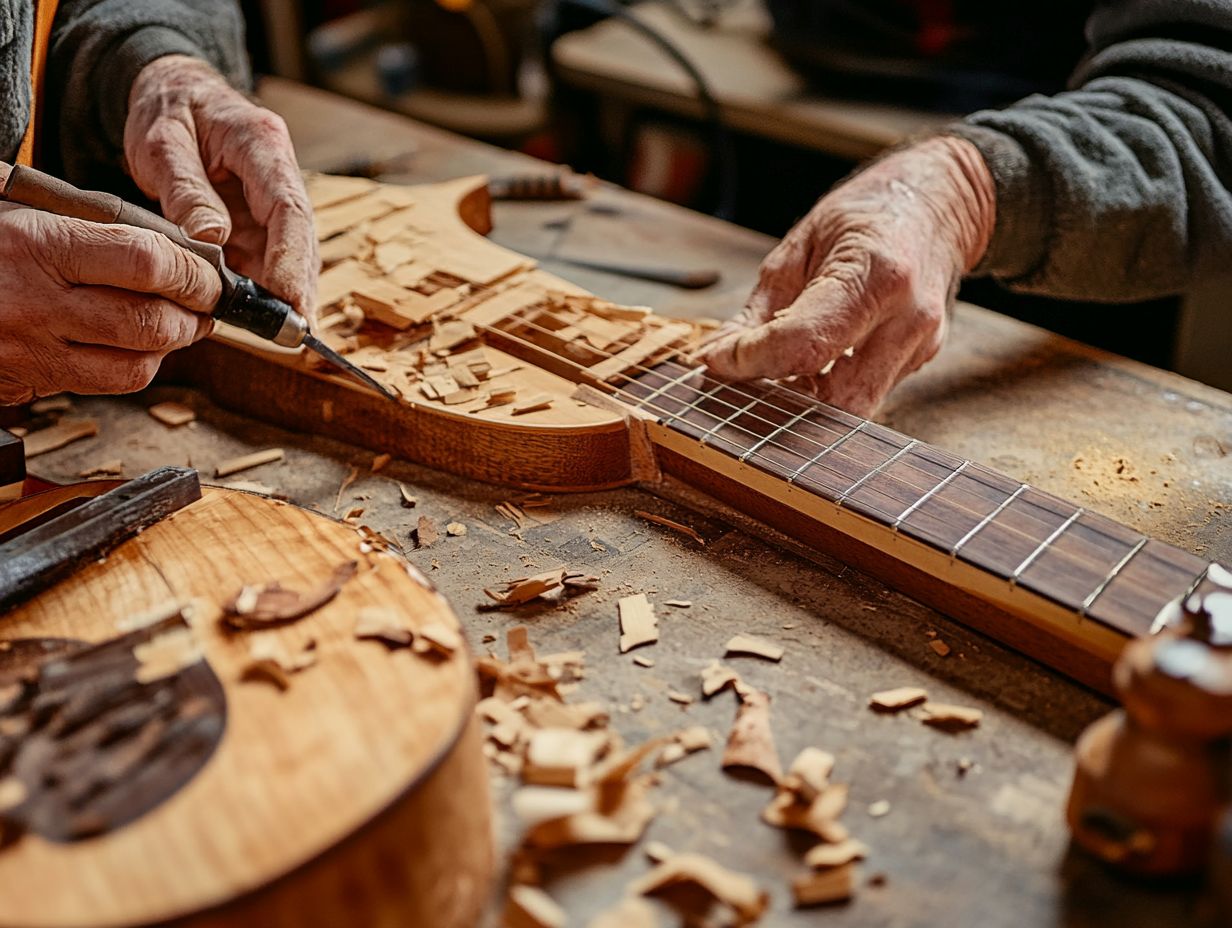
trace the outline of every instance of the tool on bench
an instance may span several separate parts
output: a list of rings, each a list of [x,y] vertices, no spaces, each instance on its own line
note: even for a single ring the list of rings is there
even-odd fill
[[[107,224],[126,225],[160,233],[177,245],[198,255],[218,270],[222,283],[222,295],[212,315],[215,319],[235,326],[282,347],[307,347],[339,369],[396,402],[396,395],[314,336],[310,331],[307,320],[291,306],[248,278],[232,271],[226,266],[222,246],[193,240],[178,226],[166,219],[109,193],[82,190],[62,180],[25,166],[10,166],[0,161],[1,197],[5,200],[67,217]]]

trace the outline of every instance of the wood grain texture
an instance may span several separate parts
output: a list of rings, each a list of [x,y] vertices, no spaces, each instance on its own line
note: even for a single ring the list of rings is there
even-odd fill
[[[0,853],[0,925],[27,928],[125,926],[190,918],[193,925],[471,925],[484,902],[492,864],[486,768],[470,718],[474,697],[473,669],[465,652],[440,661],[354,639],[355,615],[366,605],[392,609],[411,629],[432,623],[458,627],[449,606],[399,557],[371,549],[352,528],[285,504],[235,491],[208,490],[204,498],[121,546],[103,563],[93,565],[0,619],[2,638],[65,637],[91,641],[116,636],[118,622],[174,598],[220,602],[246,584],[275,581],[309,591],[340,562],[358,559],[361,569],[331,602],[293,625],[256,634],[277,636],[291,653],[316,639],[318,662],[295,677],[286,693],[260,682],[240,682],[252,635],[227,633],[217,621],[198,621],[193,628],[213,669],[228,690],[227,724],[221,745],[209,763],[176,795],[133,823],[94,840],[55,845],[30,834]]]

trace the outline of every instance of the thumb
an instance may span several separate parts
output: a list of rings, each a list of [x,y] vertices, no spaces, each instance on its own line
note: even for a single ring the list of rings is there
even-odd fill
[[[854,303],[851,289],[834,278],[821,277],[811,282],[793,303],[762,324],[733,332],[710,343],[701,354],[701,359],[720,379],[747,380],[762,377],[774,379],[795,375],[816,374],[851,346],[860,344],[871,326],[871,314]]]
[[[157,120],[137,146],[131,161],[134,178],[147,195],[157,198],[167,219],[181,226],[191,238],[216,244],[224,244],[231,233],[230,216],[221,198],[207,177],[193,128],[176,117],[164,117]]]

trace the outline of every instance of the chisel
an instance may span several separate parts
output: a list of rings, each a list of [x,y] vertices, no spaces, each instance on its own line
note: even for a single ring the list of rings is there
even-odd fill
[[[217,269],[222,283],[222,294],[212,314],[214,319],[236,326],[279,346],[293,348],[305,346],[339,369],[396,402],[398,397],[372,377],[323,343],[311,333],[307,320],[289,304],[248,278],[226,268],[222,246],[193,240],[178,226],[166,219],[109,193],[82,190],[62,180],[24,166],[10,166],[0,161],[1,199],[63,216],[101,223],[133,226],[162,234],[175,244],[196,254]]]

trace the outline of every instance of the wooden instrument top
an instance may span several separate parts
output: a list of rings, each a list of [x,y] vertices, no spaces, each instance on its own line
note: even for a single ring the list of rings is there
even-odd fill
[[[415,788],[450,750],[470,716],[475,686],[470,661],[462,650],[440,660],[355,637],[356,614],[366,606],[379,606],[412,630],[434,623],[459,627],[446,602],[403,559],[375,548],[351,527],[286,504],[236,491],[208,489],[204,498],[126,543],[107,557],[0,619],[0,639],[64,638],[93,642],[118,636],[127,619],[172,600],[220,603],[244,586],[277,580],[286,587],[312,591],[341,563],[357,561],[360,568],[331,602],[297,622],[263,631],[230,632],[212,616],[192,623],[209,665],[226,691],[226,722],[221,742],[208,762],[167,800],[126,826],[93,838],[58,844],[29,831],[0,853],[0,925],[39,928],[147,924],[210,908],[259,888],[307,863],[372,821]],[[316,640],[316,665],[294,675],[286,692],[264,682],[241,680],[254,636],[275,636],[291,654]]]

